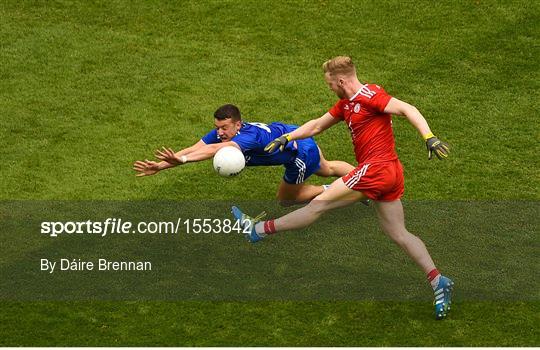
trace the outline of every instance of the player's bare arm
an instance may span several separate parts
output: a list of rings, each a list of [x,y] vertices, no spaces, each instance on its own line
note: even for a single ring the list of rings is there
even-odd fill
[[[426,120],[416,107],[410,104],[393,97],[392,97],[388,103],[384,111],[386,113],[396,115],[405,116],[408,120],[419,132],[423,136],[431,133],[430,128]]]
[[[176,155],[176,156],[180,157],[183,155],[187,155],[198,150],[202,147],[206,146],[206,142],[205,144],[202,140],[199,140],[198,142],[193,145],[189,147],[179,151],[175,153]]]
[[[265,151],[271,153],[278,149],[283,150],[287,143],[293,140],[303,139],[311,137],[319,134],[330,127],[339,122],[339,119],[335,118],[328,112],[322,116],[316,119],[311,120],[307,122],[292,132],[288,134],[282,135],[281,137],[277,138],[271,142],[265,147]]]
[[[197,143],[187,148],[181,150],[177,152],[173,152],[172,149],[168,148],[162,147],[162,150],[156,150],[155,154],[156,154],[156,158],[163,160],[159,164],[161,170],[169,168],[177,165],[182,164],[180,160],[181,160],[183,156],[186,156],[203,148],[207,146],[201,139]],[[164,159],[157,157],[158,154],[167,158],[168,159]]]
[[[205,160],[210,158],[214,156],[218,150],[224,147],[231,146],[241,149],[234,141],[228,141],[230,142],[225,142],[213,144],[205,144],[201,147],[200,147],[195,151],[179,156],[170,149],[164,148],[161,150],[157,150],[155,156],[162,161],[173,164],[173,166],[180,165],[184,164],[188,162],[195,162]]]
[[[143,161],[136,161],[134,164],[133,169],[137,172],[136,176],[147,176],[154,175],[160,171],[179,165],[172,162],[168,162],[163,160],[159,162],[151,161],[147,159]],[[189,154],[198,150],[206,145],[201,139],[198,142],[191,146],[174,153],[175,157],[173,158],[181,159],[181,157]],[[171,152],[173,151],[169,148],[164,147],[160,150],[156,150],[155,153],[160,152]]]
[[[396,115],[405,116],[408,120],[418,131],[422,136],[426,142],[426,146],[428,151],[428,159],[431,159],[434,153],[441,160],[448,157],[449,148],[448,144],[439,140],[432,132],[426,120],[416,107],[400,100],[396,98],[392,97],[388,103],[384,111],[386,113]]]
[[[339,122],[339,119],[334,118],[331,114],[327,112],[322,116],[316,119],[311,120],[307,122],[289,134],[291,140],[302,139],[310,137],[317,135]]]

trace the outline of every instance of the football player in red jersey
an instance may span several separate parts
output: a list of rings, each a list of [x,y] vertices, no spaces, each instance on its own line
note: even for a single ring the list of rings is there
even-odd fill
[[[440,160],[448,157],[449,146],[433,135],[425,119],[416,107],[389,95],[380,86],[373,84],[363,84],[358,80],[355,67],[350,57],[338,56],[324,63],[323,67],[325,79],[329,87],[340,99],[330,110],[318,119],[311,120],[292,132],[281,136],[267,145],[266,150],[272,152],[279,148],[283,148],[291,141],[314,136],[341,121],[345,122],[350,130],[358,166],[348,174],[334,181],[329,189],[318,196],[307,205],[280,218],[261,222],[257,222],[233,206],[233,214],[249,231],[248,239],[252,242],[257,242],[266,236],[281,231],[298,229],[308,226],[328,210],[345,206],[360,200],[372,199],[382,230],[413,259],[426,274],[435,294],[435,311],[437,319],[443,319],[449,310],[451,301],[452,281],[439,273],[424,243],[406,229],[402,204],[400,200],[404,191],[403,169],[396,152],[391,122],[391,114],[404,116],[418,131],[426,142],[429,160],[435,154]]]

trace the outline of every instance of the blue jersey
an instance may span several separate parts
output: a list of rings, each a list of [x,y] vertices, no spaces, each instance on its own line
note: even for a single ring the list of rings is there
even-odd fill
[[[283,165],[292,161],[297,156],[297,142],[291,142],[286,146],[283,152],[277,150],[270,154],[264,151],[265,146],[270,142],[284,134],[289,133],[298,128],[296,125],[289,125],[276,122],[270,124],[256,123],[249,123],[245,122],[237,133],[231,140],[238,144],[246,159],[246,165],[251,166]],[[218,136],[216,128],[200,139],[207,144],[220,143],[221,141]]]

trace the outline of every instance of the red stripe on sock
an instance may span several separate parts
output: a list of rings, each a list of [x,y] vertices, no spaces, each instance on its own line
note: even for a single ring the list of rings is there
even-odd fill
[[[438,270],[436,268],[434,269],[427,274],[427,278],[430,282],[440,274]]]
[[[276,233],[275,223],[274,220],[269,220],[269,225],[270,231],[269,233],[271,234]]]
[[[276,233],[275,224],[274,225],[274,220],[269,220],[264,222],[264,233],[269,234],[271,234]]]

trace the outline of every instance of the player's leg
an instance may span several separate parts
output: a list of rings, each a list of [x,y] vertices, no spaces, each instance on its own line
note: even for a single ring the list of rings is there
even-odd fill
[[[354,166],[346,162],[337,160],[330,161],[325,159],[321,149],[319,148],[320,162],[320,166],[319,170],[315,172],[318,176],[325,177],[340,177],[344,176],[353,170]]]
[[[306,227],[314,222],[326,211],[346,206],[358,201],[366,198],[362,192],[352,190],[346,186],[341,178],[333,182],[329,189],[328,189],[312,200],[309,204],[290,213],[278,219],[272,220],[276,232],[288,230],[293,230]],[[257,233],[265,233],[264,226],[264,221],[256,225]]]
[[[355,168],[354,166],[346,162],[342,161],[329,161],[325,159],[321,149],[319,146],[320,164],[320,168],[315,174],[322,177],[329,177],[333,176],[342,177],[352,172]],[[367,197],[359,201],[364,205],[369,206],[370,201]],[[322,189],[324,190],[330,186],[324,185]]]
[[[309,177],[320,169],[321,165],[320,150],[313,139],[306,139],[298,142],[298,148],[296,157],[290,162],[284,165],[285,171],[282,181],[278,190],[277,197],[281,205],[286,206],[308,202],[326,190],[324,186],[307,185],[305,182]]]
[[[319,186],[311,185],[303,183],[297,184],[292,184],[282,180],[277,193],[277,198],[280,204],[280,205],[287,206],[305,203],[310,201],[324,191],[324,186]]]
[[[403,208],[400,199],[393,201],[376,201],[374,205],[378,216],[381,227],[385,233],[409,255],[422,269],[426,274],[435,269],[435,265],[423,242],[419,238],[407,231],[405,225]]]
[[[442,276],[436,268],[434,263],[425,245],[422,240],[408,231],[405,226],[404,214],[402,204],[399,199],[394,201],[383,201],[375,202],[375,208],[383,231],[413,259],[427,275],[435,294],[435,313],[437,319],[443,319],[447,314],[450,309],[452,288],[454,283],[449,278]]]
[[[329,189],[328,189],[314,199],[307,205],[292,212],[280,218],[257,223],[253,222],[251,218],[242,213],[237,207],[233,207],[233,214],[236,219],[240,220],[249,232],[248,239],[252,242],[256,242],[268,234],[272,234],[281,231],[300,229],[308,226],[314,222],[324,213],[329,210],[346,206],[360,200],[368,198],[361,192],[352,190],[346,186],[341,178],[333,182]]]

